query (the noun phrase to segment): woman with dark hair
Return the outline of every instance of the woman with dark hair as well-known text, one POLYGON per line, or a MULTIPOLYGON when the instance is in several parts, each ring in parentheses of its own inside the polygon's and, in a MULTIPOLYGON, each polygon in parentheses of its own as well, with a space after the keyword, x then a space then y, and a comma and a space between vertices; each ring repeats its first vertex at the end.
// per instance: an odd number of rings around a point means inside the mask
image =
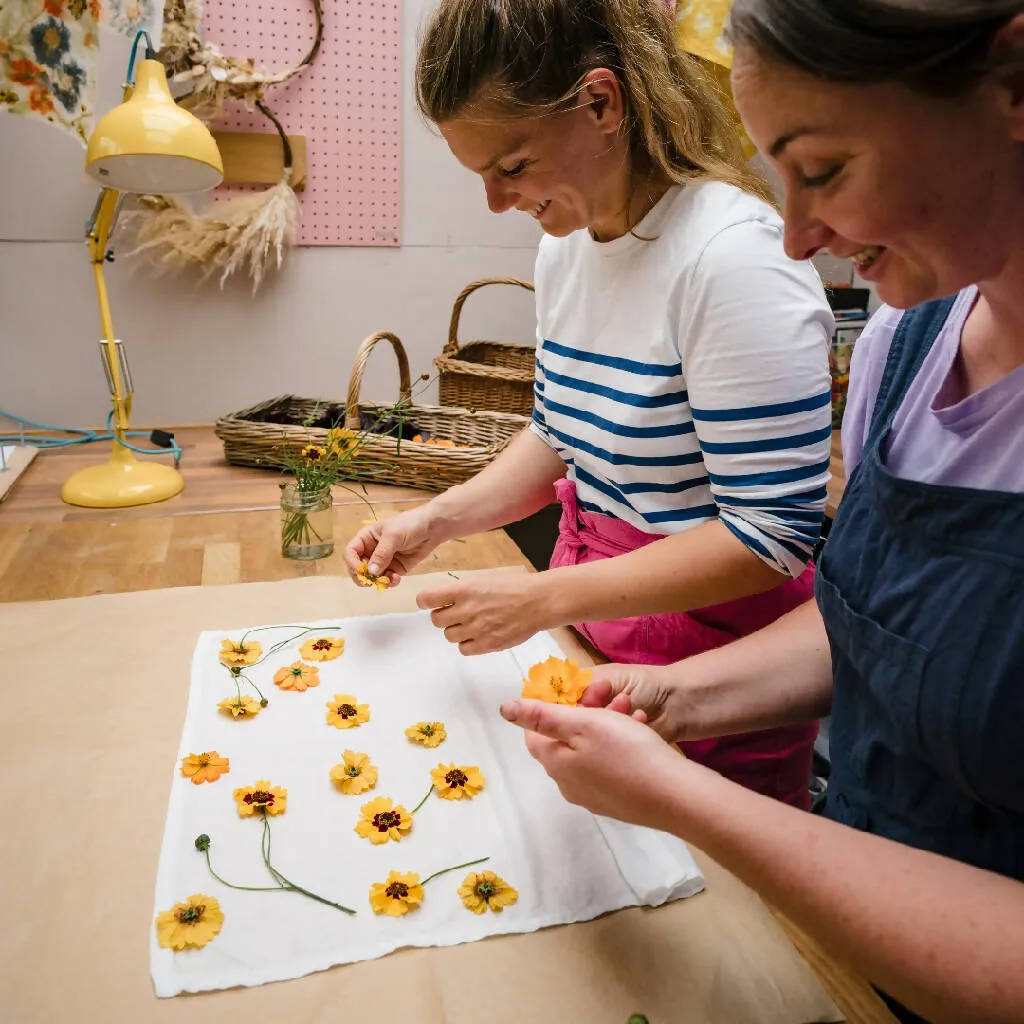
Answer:
POLYGON ((732 17, 734 95, 750 135, 786 182, 786 251, 798 259, 822 250, 853 259, 886 303, 857 343, 843 440, 849 483, 817 572, 816 600, 735 644, 666 667, 608 665, 596 671, 582 710, 510 701, 502 713, 530 731, 527 742, 568 798, 603 813, 672 831, 695 842, 868 975, 904 1021, 1024 1021, 1024 510, 1024 35, 1024 0, 735 0, 732 17), (832 770, 825 818, 805 815, 741 790, 661 742, 728 734, 814 718, 832 711, 832 770))

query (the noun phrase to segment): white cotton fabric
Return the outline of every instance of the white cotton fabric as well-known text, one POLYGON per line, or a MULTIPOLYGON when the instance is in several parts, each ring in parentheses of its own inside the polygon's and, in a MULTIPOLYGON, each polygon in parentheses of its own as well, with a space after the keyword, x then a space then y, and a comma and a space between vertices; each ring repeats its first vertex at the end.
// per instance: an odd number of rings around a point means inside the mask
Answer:
MULTIPOLYGON (((271 703, 253 720, 233 721, 217 711, 217 702, 234 694, 234 685, 218 659, 221 639, 241 632, 208 631, 199 636, 179 757, 214 749, 230 759, 230 772, 214 783, 194 785, 175 770, 156 884, 154 915, 198 892, 217 897, 225 916, 222 932, 203 949, 178 952, 160 948, 151 928, 151 970, 158 997, 294 978, 338 964, 377 958, 405 946, 442 946, 584 920, 630 905, 657 905, 702 891, 703 877, 683 842, 665 834, 601 818, 569 804, 525 748, 521 731, 499 717, 500 701, 519 694, 528 666, 562 652, 546 633, 508 652, 465 658, 431 624, 427 613, 339 619, 347 645, 341 658, 320 664, 320 685, 301 693, 280 690, 271 682, 275 670, 298 659, 299 639, 249 672, 271 703), (239 892, 212 879, 193 841, 200 833, 210 834, 212 867, 230 883, 259 886, 273 884, 260 858, 261 820, 239 817, 232 791, 264 778, 288 790, 287 811, 271 819, 272 863, 296 883, 359 912, 353 917, 289 892, 239 892), (431 786, 430 770, 442 762, 479 766, 487 783, 477 798, 450 802, 432 795, 415 817, 413 829, 402 841, 375 846, 353 832, 363 803, 384 795, 412 810, 431 786), (371 883, 385 881, 390 870, 417 872, 422 879, 437 870, 486 855, 488 862, 438 877, 427 884, 422 906, 399 919, 374 915, 367 900, 371 883), (519 891, 519 901, 501 913, 473 914, 464 907, 456 892, 468 871, 493 870, 519 891), (377 787, 361 795, 342 795, 328 776, 346 749, 369 754, 379 770, 377 787), (370 722, 344 731, 327 725, 325 704, 336 693, 350 694, 370 707, 370 722), (403 731, 420 720, 443 720, 449 738, 434 750, 410 743, 403 731)), ((255 633, 265 650, 287 631, 255 633)))

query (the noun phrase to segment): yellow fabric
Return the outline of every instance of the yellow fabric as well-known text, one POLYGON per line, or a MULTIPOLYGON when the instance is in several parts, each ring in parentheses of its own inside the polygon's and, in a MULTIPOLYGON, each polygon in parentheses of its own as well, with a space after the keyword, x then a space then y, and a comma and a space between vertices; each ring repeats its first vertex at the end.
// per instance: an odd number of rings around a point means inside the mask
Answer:
POLYGON ((732 48, 725 38, 725 27, 731 8, 731 0, 679 0, 676 4, 675 25, 676 40, 681 49, 699 58, 735 123, 744 153, 748 160, 756 153, 756 148, 747 135, 733 101, 729 76, 733 58, 732 48))
POLYGON ((725 24, 731 8, 731 0, 678 0, 676 7, 676 36, 678 44, 686 51, 727 69, 732 67, 732 49, 724 37, 725 24))

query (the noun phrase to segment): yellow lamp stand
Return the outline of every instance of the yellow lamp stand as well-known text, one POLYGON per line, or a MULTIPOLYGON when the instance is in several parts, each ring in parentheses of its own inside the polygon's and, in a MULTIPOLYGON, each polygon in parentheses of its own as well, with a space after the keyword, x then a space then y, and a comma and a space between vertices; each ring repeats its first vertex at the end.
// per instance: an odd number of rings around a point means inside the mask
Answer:
POLYGON ((126 444, 131 409, 132 385, 122 345, 115 337, 102 266, 108 258, 108 243, 116 218, 121 192, 172 194, 205 190, 218 185, 223 175, 221 159, 211 132, 196 118, 173 102, 162 63, 147 58, 139 63, 136 83, 125 87, 124 102, 101 119, 87 145, 86 172, 104 186, 87 231, 87 245, 93 267, 102 329, 101 349, 113 407, 110 428, 114 438, 108 463, 78 471, 63 485, 62 498, 68 504, 98 508, 128 507, 165 500, 179 493, 185 484, 180 472, 170 466, 140 461, 126 444))

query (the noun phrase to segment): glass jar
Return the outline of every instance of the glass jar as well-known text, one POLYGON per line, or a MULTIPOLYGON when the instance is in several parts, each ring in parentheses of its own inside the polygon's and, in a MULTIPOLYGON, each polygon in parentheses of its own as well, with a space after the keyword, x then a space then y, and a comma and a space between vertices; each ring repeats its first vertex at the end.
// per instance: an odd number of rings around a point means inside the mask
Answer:
POLYGON ((302 560, 313 560, 329 556, 334 550, 332 497, 330 487, 326 486, 316 491, 301 490, 294 482, 283 485, 281 498, 282 528, 282 555, 287 558, 302 560))

